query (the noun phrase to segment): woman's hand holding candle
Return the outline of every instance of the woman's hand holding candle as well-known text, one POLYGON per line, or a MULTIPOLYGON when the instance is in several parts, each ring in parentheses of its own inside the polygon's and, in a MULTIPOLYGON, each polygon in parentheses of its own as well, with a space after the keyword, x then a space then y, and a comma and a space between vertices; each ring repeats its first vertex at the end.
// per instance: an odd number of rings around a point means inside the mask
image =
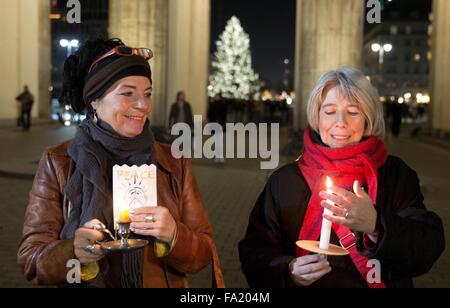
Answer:
POLYGON ((347 227, 354 231, 357 231, 372 235, 376 232, 376 227, 377 213, 370 197, 363 189, 356 180, 353 186, 354 193, 342 188, 335 186, 331 187, 328 192, 322 191, 320 192, 319 196, 325 200, 321 201, 321 205, 333 214, 324 213, 324 217, 334 223, 336 223, 347 227), (327 200, 331 201, 334 204, 330 204, 327 200))
POLYGON ((167 208, 162 206, 158 206, 156 207, 147 207, 137 208, 131 211, 131 231, 137 234, 147 236, 152 236, 167 243, 171 243, 176 233, 177 226, 173 217, 167 208))
POLYGON ((301 286, 308 286, 316 281, 331 271, 331 267, 328 261, 317 254, 312 255, 308 255, 296 258, 291 261, 289 265, 289 272, 291 279, 296 285, 301 286))
POLYGON ((86 223, 83 227, 76 230, 74 240, 74 251, 75 255, 81 264, 85 264, 95 262, 103 258, 105 254, 101 248, 100 245, 96 244, 96 241, 100 241, 104 239, 104 234, 94 229, 100 224, 103 224, 99 220, 95 219, 86 223))

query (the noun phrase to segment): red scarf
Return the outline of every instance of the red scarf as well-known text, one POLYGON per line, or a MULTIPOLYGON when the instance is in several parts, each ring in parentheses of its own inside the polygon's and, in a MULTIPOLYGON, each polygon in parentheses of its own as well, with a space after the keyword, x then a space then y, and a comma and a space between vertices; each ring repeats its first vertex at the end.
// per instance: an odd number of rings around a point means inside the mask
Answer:
MULTIPOLYGON (((320 236, 323 209, 320 205, 321 199, 318 192, 326 190, 325 183, 326 176, 330 176, 334 185, 353 191, 352 187, 355 180, 359 181, 360 185, 367 186, 369 195, 372 200, 373 204, 376 204, 378 170, 385 162, 387 158, 387 152, 383 141, 374 136, 372 136, 360 143, 339 148, 331 148, 313 143, 311 136, 311 130, 309 127, 305 130, 304 139, 304 150, 303 154, 298 161, 298 165, 312 192, 299 236, 299 240, 318 240, 320 236)), ((367 267, 368 258, 360 254, 357 250, 355 246, 349 249, 350 257, 365 281, 368 273, 372 269, 367 267)), ((337 235, 341 240, 352 232, 349 228, 333 223, 332 228, 337 235)), ((380 283, 368 283, 369 287, 374 288, 385 288, 384 282, 380 283)), ((297 248, 297 255, 301 256, 308 255, 307 251, 297 248)))

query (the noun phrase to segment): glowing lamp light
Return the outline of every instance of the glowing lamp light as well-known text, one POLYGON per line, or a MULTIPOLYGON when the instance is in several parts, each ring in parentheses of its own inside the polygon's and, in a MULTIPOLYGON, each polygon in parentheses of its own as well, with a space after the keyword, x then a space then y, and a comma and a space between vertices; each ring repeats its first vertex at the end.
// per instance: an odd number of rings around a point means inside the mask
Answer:
POLYGON ((384 46, 383 44, 383 48, 386 52, 390 52, 393 48, 392 44, 385 44, 384 46))
POLYGON ((68 47, 70 43, 69 42, 67 39, 61 39, 59 43, 60 43, 60 46, 66 48, 64 47, 68 47))
POLYGON ((381 49, 381 45, 377 43, 375 43, 371 45, 371 48, 373 52, 377 52, 381 49))

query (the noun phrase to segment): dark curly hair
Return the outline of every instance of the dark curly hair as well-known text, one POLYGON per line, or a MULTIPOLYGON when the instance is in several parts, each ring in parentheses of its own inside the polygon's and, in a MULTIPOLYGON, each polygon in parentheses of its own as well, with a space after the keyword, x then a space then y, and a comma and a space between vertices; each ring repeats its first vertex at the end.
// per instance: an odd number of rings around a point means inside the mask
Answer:
POLYGON ((62 89, 59 98, 59 103, 63 106, 70 105, 74 111, 78 113, 85 112, 87 107, 89 112, 91 107, 84 102, 83 97, 83 90, 85 81, 90 67, 95 60, 116 46, 125 45, 120 39, 115 38, 107 40, 102 39, 88 40, 82 44, 78 50, 72 55, 67 58, 64 64, 64 68, 62 89))

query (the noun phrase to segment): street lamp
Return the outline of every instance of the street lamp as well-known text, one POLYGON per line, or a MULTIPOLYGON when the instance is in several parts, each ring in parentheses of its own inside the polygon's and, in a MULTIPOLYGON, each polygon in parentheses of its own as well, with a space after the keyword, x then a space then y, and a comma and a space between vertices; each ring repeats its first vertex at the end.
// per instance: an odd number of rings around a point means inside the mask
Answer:
POLYGON ((382 45, 378 43, 374 43, 370 46, 373 52, 378 52, 379 54, 378 60, 379 64, 379 72, 377 84, 378 89, 381 93, 381 87, 383 83, 382 77, 383 71, 382 72, 382 67, 384 60, 384 56, 385 52, 389 53, 393 48, 392 44, 387 43, 382 45))
POLYGON ((67 57, 69 57, 72 53, 72 48, 77 48, 79 45, 79 41, 75 39, 74 39, 70 41, 66 39, 61 39, 60 42, 59 41, 61 47, 66 48, 67 48, 67 57))
POLYGON ((392 44, 387 44, 381 45, 378 43, 373 43, 371 46, 372 51, 375 52, 379 52, 379 64, 382 65, 384 61, 384 53, 387 52, 387 53, 391 51, 393 48, 392 44))

